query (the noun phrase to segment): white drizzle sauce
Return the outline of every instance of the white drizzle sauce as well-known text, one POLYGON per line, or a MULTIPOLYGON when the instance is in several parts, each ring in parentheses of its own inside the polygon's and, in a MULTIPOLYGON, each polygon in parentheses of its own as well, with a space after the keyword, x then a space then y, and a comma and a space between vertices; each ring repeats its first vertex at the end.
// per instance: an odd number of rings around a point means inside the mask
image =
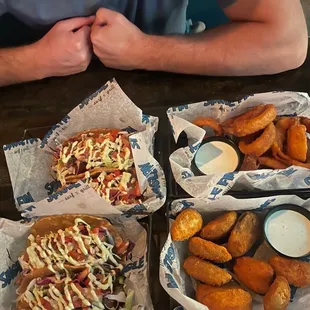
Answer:
MULTIPOLYGON (((60 273, 56 272, 52 266, 52 261, 61 270, 65 271, 65 278, 61 280, 64 285, 64 298, 62 294, 55 286, 55 284, 50 283, 48 290, 50 298, 46 296, 43 298, 53 306, 57 306, 58 309, 70 310, 74 308, 72 297, 69 290, 71 289, 75 296, 79 298, 85 306, 89 307, 91 306, 95 309, 105 309, 97 295, 95 289, 105 290, 110 289, 113 293, 113 272, 107 275, 101 266, 95 264, 99 263, 102 264, 110 260, 115 266, 121 270, 123 266, 117 262, 116 258, 120 258, 112 252, 113 246, 99 239, 98 235, 91 232, 90 227, 86 222, 81 219, 77 218, 72 230, 58 230, 57 234, 51 233, 40 239, 41 247, 36 243, 34 236, 30 235, 28 239, 30 240, 31 244, 26 250, 29 256, 29 265, 35 268, 39 268, 44 267, 46 263, 50 269, 55 273, 56 278, 61 279, 60 273), (87 241, 101 257, 100 259, 95 259, 91 256, 87 258, 84 263, 85 267, 88 268, 89 290, 95 305, 91 304, 73 282, 68 272, 63 263, 67 261, 75 265, 82 265, 68 256, 68 249, 65 240, 65 233, 69 234, 78 244, 81 251, 88 256, 88 252, 84 242, 87 241), (104 278, 101 283, 96 277, 92 272, 91 266, 86 262, 95 263, 94 268, 100 270, 104 278), (82 236, 78 227, 79 223, 84 223, 90 236, 82 236), (51 244, 52 239, 55 241, 59 252, 54 249, 51 244), (57 236, 60 236, 62 243, 58 243, 57 236), (41 261, 35 249, 38 251, 42 260, 41 261)), ((42 286, 36 284, 36 279, 31 281, 22 297, 29 305, 33 309, 38 310, 45 309, 41 301, 43 297, 42 286)))
MULTIPOLYGON (((61 181, 62 185, 66 185, 65 177, 69 172, 67 167, 62 164, 66 165, 72 156, 79 160, 85 161, 87 170, 98 167, 117 168, 121 170, 127 170, 134 165, 134 161, 129 148, 123 145, 121 137, 124 136, 127 140, 127 134, 121 134, 119 133, 115 141, 116 142, 111 141, 108 134, 104 135, 100 134, 99 138, 103 139, 102 143, 96 141, 92 136, 86 137, 86 139, 72 143, 60 150, 60 162, 56 166, 57 177, 61 181), (111 155, 116 151, 116 159, 112 159, 111 155), (119 155, 124 151, 124 159, 119 155), (87 156, 82 155, 88 150, 87 156)), ((88 173, 86 177, 89 177, 88 173)))

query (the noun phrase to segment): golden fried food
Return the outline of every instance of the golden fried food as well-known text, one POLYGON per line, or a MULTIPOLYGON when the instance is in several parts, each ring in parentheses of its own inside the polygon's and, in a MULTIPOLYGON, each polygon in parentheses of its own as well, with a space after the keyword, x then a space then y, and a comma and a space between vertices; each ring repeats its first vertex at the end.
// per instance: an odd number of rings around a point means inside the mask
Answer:
POLYGON ((259 167, 259 162, 257 157, 249 155, 245 155, 242 165, 240 168, 240 171, 253 171, 258 169, 259 167))
POLYGON ((277 276, 282 276, 286 278, 289 284, 293 285, 297 287, 305 287, 310 285, 310 263, 294 259, 290 259, 279 256, 273 256, 269 261, 269 263, 274 269, 277 276))
POLYGON ((289 284, 285 277, 279 276, 277 276, 267 293, 264 297, 264 310, 285 310, 287 307, 289 303, 290 299, 290 289, 289 284))
POLYGON ((244 154, 249 155, 256 156, 258 157, 262 155, 268 151, 274 143, 276 135, 275 125, 271 122, 264 130, 263 132, 254 142, 247 144, 243 141, 240 141, 239 146, 240 151, 244 154))
POLYGON ((241 257, 236 260, 236 264, 234 265, 233 269, 236 275, 240 281, 242 283, 252 291, 262 295, 266 294, 269 288, 272 283, 274 276, 274 271, 271 266, 267 263, 263 261, 255 259, 251 257, 241 257))
POLYGON ((196 298, 198 302, 203 303, 203 301, 206 295, 215 290, 217 290, 217 287, 212 286, 205 284, 198 284, 196 290, 196 298))
POLYGON ((279 150, 278 151, 278 155, 275 156, 275 158, 279 161, 280 161, 284 163, 288 166, 297 166, 305 168, 310 169, 310 163, 303 163, 299 161, 293 159, 279 150))
POLYGON ((220 239, 226 236, 231 231, 237 220, 237 214, 235 211, 231 211, 224 214, 218 217, 211 221, 205 226, 201 229, 200 236, 205 239, 213 241, 216 240, 220 239))
POLYGON ((276 169, 286 169, 288 166, 284 163, 275 159, 275 158, 265 156, 263 157, 259 157, 258 160, 260 164, 261 165, 269 168, 276 169))
POLYGON ((297 124, 292 126, 288 129, 287 136, 287 155, 291 157, 291 158, 301 162, 305 162, 307 158, 308 147, 307 143, 306 126, 299 124, 297 124))
POLYGON ((203 224, 203 220, 200 214, 200 213, 193 209, 186 209, 179 214, 173 224, 171 228, 171 232, 172 240, 177 241, 181 241, 186 240, 193 236, 201 230, 203 224))
POLYGON ((216 244, 210 241, 208 241, 198 237, 194 237, 189 240, 189 251, 195 255, 203 259, 209 260, 218 263, 224 263, 230 261, 232 258, 231 254, 229 253, 225 247, 216 244))
POLYGON ((229 119, 222 123, 222 126, 225 132, 229 134, 234 135, 237 137, 243 137, 259 131, 266 128, 271 122, 273 122, 277 115, 277 112, 273 104, 268 104, 264 105, 262 104, 252 108, 248 111, 236 117, 229 119))
POLYGON ((310 119, 306 117, 300 117, 300 123, 305 126, 306 126, 307 132, 310 133, 310 119))
POLYGON ((223 288, 213 287, 208 285, 202 284, 197 285, 197 292, 196 294, 197 300, 205 305, 211 310, 252 310, 252 298, 250 294, 240 288, 223 288))
POLYGON ((229 282, 232 278, 228 272, 221 268, 216 266, 209 262, 203 260, 195 256, 190 256, 184 260, 183 267, 186 273, 196 279, 206 284, 214 286, 220 286, 229 282))
POLYGON ((228 250, 232 255, 234 257, 238 257, 242 256, 247 253, 257 240, 260 236, 261 231, 261 227, 259 217, 254 213, 250 212, 246 212, 241 215, 233 229, 228 240, 228 250))
POLYGON ((208 127, 212 128, 217 136, 221 136, 224 135, 224 132, 222 127, 221 126, 215 119, 207 117, 202 117, 193 121, 193 124, 200 127, 208 127))
POLYGON ((286 140, 287 135, 287 131, 290 127, 298 122, 298 118, 294 117, 281 117, 277 122, 275 126, 276 130, 276 137, 273 145, 272 146, 272 152, 274 157, 280 152, 278 151, 283 151, 284 147, 284 144, 286 140))

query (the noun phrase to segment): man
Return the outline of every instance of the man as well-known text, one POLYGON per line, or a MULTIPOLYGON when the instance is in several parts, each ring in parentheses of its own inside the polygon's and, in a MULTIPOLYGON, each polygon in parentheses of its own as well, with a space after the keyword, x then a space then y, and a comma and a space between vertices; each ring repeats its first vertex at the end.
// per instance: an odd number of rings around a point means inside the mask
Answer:
POLYGON ((68 1, 58 0, 0 0, 0 15, 8 12, 27 24, 33 26, 56 24, 42 39, 30 45, 14 48, 0 49, 0 85, 5 85, 53 76, 62 76, 78 73, 87 70, 93 51, 105 66, 118 69, 129 70, 135 69, 158 70, 189 74, 239 76, 248 75, 272 74, 300 67, 306 58, 308 41, 306 25, 300 0, 200 0, 200 2, 216 1, 231 22, 198 34, 186 34, 186 12, 188 0, 72 0, 68 1))

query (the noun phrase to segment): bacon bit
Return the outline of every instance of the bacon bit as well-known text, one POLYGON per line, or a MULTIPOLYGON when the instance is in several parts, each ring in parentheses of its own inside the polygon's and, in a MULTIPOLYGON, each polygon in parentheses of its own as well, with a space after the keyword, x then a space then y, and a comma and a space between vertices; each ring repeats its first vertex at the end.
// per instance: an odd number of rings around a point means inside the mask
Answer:
POLYGON ((85 268, 82 272, 78 274, 77 279, 82 282, 87 277, 89 273, 89 269, 87 268, 85 268))
POLYGON ((87 277, 84 281, 84 285, 87 286, 89 285, 90 281, 91 280, 87 277))
POLYGON ((117 189, 112 188, 111 190, 110 188, 109 195, 109 199, 112 200, 116 199, 119 194, 120 196, 120 191, 117 189))
POLYGON ((42 298, 40 298, 41 303, 44 309, 48 310, 52 310, 52 306, 46 299, 42 298))
POLYGON ((94 234, 98 234, 99 233, 99 229, 100 228, 96 227, 92 229, 92 231, 94 234))
POLYGON ((81 252, 81 254, 76 251, 76 250, 72 250, 67 254, 70 256, 75 260, 80 261, 84 259, 85 257, 81 252))
POLYGON ((69 243, 73 242, 73 237, 69 236, 65 236, 65 243, 69 243))
POLYGON ((111 173, 107 175, 106 174, 105 181, 109 182, 113 180, 114 178, 114 177, 113 173, 111 173))
POLYGON ((121 176, 121 171, 120 170, 116 170, 114 173, 115 177, 117 177, 121 176))
POLYGON ((83 306, 84 306, 81 300, 76 296, 74 296, 72 300, 74 308, 75 309, 77 308, 78 309, 82 308, 83 310, 83 306))

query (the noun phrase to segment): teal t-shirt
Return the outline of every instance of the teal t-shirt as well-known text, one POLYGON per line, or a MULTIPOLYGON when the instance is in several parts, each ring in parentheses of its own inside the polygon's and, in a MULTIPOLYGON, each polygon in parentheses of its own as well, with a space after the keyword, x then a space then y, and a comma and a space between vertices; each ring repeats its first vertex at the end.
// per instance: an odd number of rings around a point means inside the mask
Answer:
POLYGON ((0 16, 5 13, 10 13, 19 20, 32 27, 45 26, 53 24, 60 20, 72 17, 94 15, 99 8, 103 7, 117 11, 124 15, 146 33, 153 34, 161 34, 186 33, 188 29, 188 19, 197 20, 203 20, 207 27, 212 27, 224 22, 224 15, 217 4, 217 0, 118 0, 0 0, 0 16))

